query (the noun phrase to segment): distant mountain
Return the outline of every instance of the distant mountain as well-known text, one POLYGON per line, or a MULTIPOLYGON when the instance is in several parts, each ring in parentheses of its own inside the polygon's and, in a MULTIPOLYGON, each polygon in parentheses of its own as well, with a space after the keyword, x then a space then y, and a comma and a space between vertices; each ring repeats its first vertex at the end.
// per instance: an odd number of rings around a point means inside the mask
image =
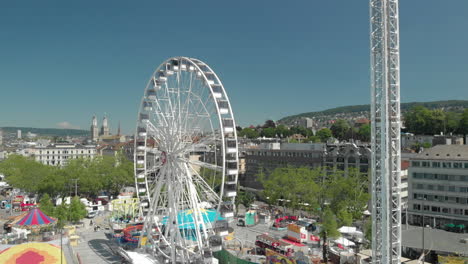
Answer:
MULTIPOLYGON (((314 112, 303 113, 295 115, 285 117, 277 121, 280 122, 278 123, 289 125, 295 124, 298 119, 309 117, 307 118, 320 119, 330 119, 339 118, 348 119, 347 117, 353 118, 360 117, 365 117, 369 118, 370 106, 369 104, 365 105, 356 105, 340 107, 330 109, 322 111, 314 112)), ((404 112, 417 105, 421 105, 429 109, 441 109, 453 111, 460 111, 468 107, 468 100, 448 100, 446 101, 418 102, 401 103, 401 111, 404 112)))
POLYGON ((60 137, 71 136, 89 136, 90 132, 90 131, 86 130, 72 129, 66 129, 46 128, 42 128, 22 127, 2 127, 3 133, 15 133, 18 131, 16 130, 21 130, 24 136, 27 132, 29 132, 40 135, 41 136, 56 136, 60 137))

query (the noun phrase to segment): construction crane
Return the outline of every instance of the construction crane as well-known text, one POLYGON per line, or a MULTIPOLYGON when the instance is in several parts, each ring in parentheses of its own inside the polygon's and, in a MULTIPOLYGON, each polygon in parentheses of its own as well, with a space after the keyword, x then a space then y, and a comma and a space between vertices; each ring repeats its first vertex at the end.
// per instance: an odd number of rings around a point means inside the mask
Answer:
POLYGON ((372 247, 372 260, 374 264, 399 264, 401 253, 400 169, 400 102, 399 29, 398 0, 370 0, 371 88, 371 114, 372 130, 371 134, 372 152, 372 213, 373 221, 372 230, 373 234, 372 247))

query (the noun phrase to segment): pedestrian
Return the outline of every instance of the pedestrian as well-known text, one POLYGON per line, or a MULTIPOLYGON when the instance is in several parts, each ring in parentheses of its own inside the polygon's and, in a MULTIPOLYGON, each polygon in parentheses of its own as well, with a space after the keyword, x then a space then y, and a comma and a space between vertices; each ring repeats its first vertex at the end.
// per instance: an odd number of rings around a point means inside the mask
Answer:
POLYGON ((93 222, 91 218, 89 225, 92 226, 93 226, 93 222))

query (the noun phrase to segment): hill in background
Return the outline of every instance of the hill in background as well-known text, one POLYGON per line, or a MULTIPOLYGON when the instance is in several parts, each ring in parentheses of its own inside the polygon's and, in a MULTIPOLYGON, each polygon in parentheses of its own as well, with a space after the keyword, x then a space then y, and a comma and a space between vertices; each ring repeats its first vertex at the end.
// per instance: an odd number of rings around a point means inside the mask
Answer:
POLYGON ((16 130, 21 130, 23 135, 26 135, 27 132, 30 132, 36 134, 40 136, 49 136, 53 137, 54 136, 61 137, 72 136, 70 137, 88 136, 90 135, 90 131, 86 130, 72 129, 66 129, 46 128, 42 128, 22 127, 2 127, 1 130, 2 128, 4 134, 16 133, 18 131, 16 130))
MULTIPOLYGON (((321 123, 337 119, 353 120, 359 118, 370 118, 370 104, 365 105, 354 105, 334 108, 322 111, 303 113, 285 117, 279 120, 278 123, 288 125, 296 125, 298 121, 303 118, 311 118, 321 123)), ((402 113, 417 105, 421 105, 429 109, 441 109, 449 111, 461 111, 466 108, 468 108, 468 100, 450 100, 446 101, 417 102, 402 103, 400 105, 402 113)))

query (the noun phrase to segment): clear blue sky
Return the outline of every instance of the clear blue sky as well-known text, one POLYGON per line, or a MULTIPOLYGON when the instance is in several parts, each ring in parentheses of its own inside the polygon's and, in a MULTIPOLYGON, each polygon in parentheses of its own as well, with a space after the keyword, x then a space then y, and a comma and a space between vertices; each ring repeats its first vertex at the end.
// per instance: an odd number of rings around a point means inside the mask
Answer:
MULTIPOLYGON (((240 1, 153 1, 87 1, 43 1, 32 0, 28 1, 1 1, 0 9, 0 126, 24 126, 45 127, 70 126, 88 129, 93 114, 97 114, 101 120, 104 113, 108 114, 113 133, 120 119, 124 133, 133 131, 139 103, 146 83, 154 68, 167 58, 174 56, 189 56, 204 60, 219 74, 229 94, 238 123, 243 126, 302 112, 316 111, 339 106, 369 103, 369 24, 367 0, 240 1)), ((401 0, 400 4, 401 46, 401 96, 403 102, 455 99, 468 99, 468 0, 401 0)))

